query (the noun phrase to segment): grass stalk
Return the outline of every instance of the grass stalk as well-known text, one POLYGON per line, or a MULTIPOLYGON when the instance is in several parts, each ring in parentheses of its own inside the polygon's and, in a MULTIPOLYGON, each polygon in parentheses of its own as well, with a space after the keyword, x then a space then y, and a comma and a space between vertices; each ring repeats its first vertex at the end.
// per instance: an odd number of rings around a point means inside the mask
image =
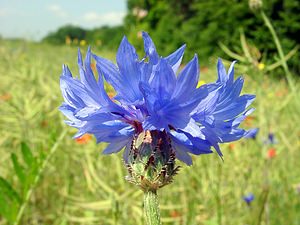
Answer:
POLYGON ((289 86, 293 92, 295 91, 295 87, 293 81, 292 76, 289 70, 285 57, 282 47, 282 46, 274 28, 271 22, 262 9, 260 12, 265 24, 268 28, 271 34, 277 49, 280 59, 280 61, 285 72, 287 81, 289 86))

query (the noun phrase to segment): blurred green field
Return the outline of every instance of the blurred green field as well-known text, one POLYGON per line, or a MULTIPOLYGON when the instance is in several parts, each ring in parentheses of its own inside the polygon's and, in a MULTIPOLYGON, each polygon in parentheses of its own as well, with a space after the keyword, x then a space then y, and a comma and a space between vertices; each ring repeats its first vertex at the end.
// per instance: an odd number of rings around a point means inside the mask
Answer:
MULTIPOLYGON (((71 138, 76 131, 64 124, 64 118, 58 110, 62 100, 59 87, 59 79, 62 63, 69 64, 73 75, 77 75, 77 48, 68 46, 61 47, 23 42, 12 42, 0 40, 0 176, 7 180, 20 195, 21 203, 27 197, 23 190, 31 190, 28 203, 21 205, 23 214, 20 224, 117 224, 143 224, 142 191, 125 181, 126 171, 123 165, 121 154, 106 156, 101 154, 104 144, 96 145, 94 138, 86 144, 80 144, 71 138), (34 156, 43 162, 49 159, 42 169, 38 181, 33 177, 31 183, 37 182, 33 187, 29 182, 27 189, 21 185, 11 159, 11 154, 15 153, 26 172, 26 159, 22 159, 21 143, 26 143, 30 148, 34 156)), ((215 154, 194 157, 194 165, 190 167, 184 166, 173 183, 159 191, 163 224, 186 225, 230 225, 241 224, 296 225, 300 224, 300 169, 299 165, 300 153, 300 92, 290 92, 285 80, 271 79, 266 75, 258 73, 245 77, 245 92, 257 94, 257 98, 254 104, 256 110, 246 122, 245 126, 258 127, 260 131, 256 140, 245 139, 230 145, 223 144, 224 162, 215 154), (251 191, 256 196, 250 207, 241 198, 251 191), (273 145, 264 144, 270 132, 274 133, 278 142, 273 145), (266 156, 270 148, 276 148, 276 156, 271 159, 266 156)), ((216 78, 215 59, 213 58, 202 72, 201 80, 208 81, 216 78)), ((96 52, 100 55, 113 59, 115 52, 96 52)), ((0 224, 9 224, 0 214, 0 224)), ((295 85, 298 91, 300 87, 299 80, 295 85)), ((5 208, 13 208, 13 203, 5 208)), ((3 214, 4 204, 0 209, 3 214)))

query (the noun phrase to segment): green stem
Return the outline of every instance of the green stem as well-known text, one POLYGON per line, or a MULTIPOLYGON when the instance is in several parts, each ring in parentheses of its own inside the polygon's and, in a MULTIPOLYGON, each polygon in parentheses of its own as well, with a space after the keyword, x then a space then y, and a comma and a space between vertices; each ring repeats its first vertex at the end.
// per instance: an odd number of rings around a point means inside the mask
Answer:
POLYGON ((287 81, 292 91, 295 91, 294 83, 293 83, 291 74, 288 68, 288 66, 286 62, 283 50, 280 42, 275 30, 270 21, 262 9, 260 12, 265 24, 268 28, 272 36, 278 52, 280 59, 280 61, 285 72, 287 81))
POLYGON ((160 215, 158 197, 156 191, 151 191, 149 190, 144 192, 144 212, 146 223, 148 225, 161 225, 160 219, 160 215))
POLYGON ((60 143, 63 139, 67 132, 66 130, 64 131, 63 131, 58 139, 52 147, 49 153, 39 169, 37 175, 34 180, 34 181, 29 190, 26 194, 24 201, 21 206, 19 210, 15 222, 14 220, 14 225, 16 225, 20 224, 21 219, 23 215, 24 211, 28 204, 30 200, 32 194, 36 186, 39 181, 44 170, 48 164, 50 159, 56 151, 60 143))

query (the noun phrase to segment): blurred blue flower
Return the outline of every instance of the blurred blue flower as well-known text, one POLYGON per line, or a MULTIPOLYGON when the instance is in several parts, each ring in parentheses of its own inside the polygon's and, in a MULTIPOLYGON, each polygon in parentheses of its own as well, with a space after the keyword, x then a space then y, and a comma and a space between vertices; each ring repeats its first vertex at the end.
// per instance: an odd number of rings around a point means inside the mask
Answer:
POLYGON ((79 130, 75 137, 79 137, 86 133, 94 134, 98 142, 105 142, 110 143, 102 153, 108 154, 120 151, 125 146, 124 156, 126 161, 133 139, 146 130, 164 132, 170 140, 177 158, 189 165, 193 164, 190 154, 197 155, 211 153, 211 147, 215 148, 219 155, 222 156, 218 143, 235 141, 253 132, 239 128, 240 124, 254 109, 247 109, 256 96, 252 95, 240 95, 244 81, 241 76, 234 81, 234 63, 232 63, 227 73, 220 58, 217 65, 218 77, 216 82, 203 85, 196 89, 199 78, 199 70, 198 59, 196 55, 179 73, 178 69, 184 54, 185 44, 166 58, 159 56, 149 35, 143 31, 145 55, 140 61, 135 49, 128 41, 125 36, 121 42, 116 57, 116 66, 113 62, 93 54, 89 47, 84 64, 79 50, 78 55, 79 78, 73 77, 68 67, 64 66, 60 81, 61 90, 65 101, 59 108, 69 120, 65 123, 71 126, 75 127, 79 130), (114 99, 110 99, 104 89, 103 77, 115 90, 117 94, 114 99), (91 68, 91 56, 95 59, 99 77, 97 81, 91 68))
POLYGON ((264 144, 267 145, 273 145, 278 143, 278 140, 276 138, 274 133, 270 132, 269 131, 267 139, 264 141, 264 144))
POLYGON ((254 199, 254 194, 252 193, 250 193, 248 194, 244 196, 243 195, 243 199, 249 206, 251 203, 254 199))
POLYGON ((277 143, 277 139, 276 141, 274 133, 271 133, 271 131, 268 135, 268 140, 270 144, 274 144, 277 143))

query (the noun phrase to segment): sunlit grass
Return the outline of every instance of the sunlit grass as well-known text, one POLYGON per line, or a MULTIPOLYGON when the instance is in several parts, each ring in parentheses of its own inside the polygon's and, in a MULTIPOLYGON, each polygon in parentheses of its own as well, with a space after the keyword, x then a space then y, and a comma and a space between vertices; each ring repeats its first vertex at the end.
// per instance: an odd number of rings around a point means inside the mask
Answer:
MULTIPOLYGON (((31 147, 34 155, 49 154, 53 137, 57 137, 67 129, 67 134, 45 169, 35 189, 25 210, 21 224, 143 224, 142 205, 142 193, 135 187, 125 181, 126 172, 121 159, 121 154, 109 156, 100 155, 104 144, 96 145, 94 139, 81 143, 71 138, 76 131, 63 124, 64 118, 57 110, 62 101, 59 86, 59 78, 62 63, 69 65, 74 74, 77 75, 76 60, 77 48, 68 46, 60 47, 29 43, 0 41, 0 73, 1 77, 0 90, 0 175, 12 183, 17 191, 20 186, 10 160, 11 153, 21 155, 20 146, 23 141, 31 147)), ((173 184, 162 189, 159 193, 161 201, 162 221, 168 224, 278 224, 300 224, 300 194, 296 189, 300 182, 300 170, 298 164, 300 157, 300 115, 299 93, 292 93, 284 81, 272 79, 262 74, 254 74, 245 77, 245 92, 257 94, 257 98, 254 104, 256 110, 246 125, 261 128, 256 140, 242 140, 231 145, 223 144, 224 162, 220 160, 217 154, 194 157, 193 169, 184 166, 173 184), (241 197, 250 192, 256 196, 250 208, 241 197), (274 133, 278 143, 272 146, 264 144, 270 132, 274 133), (276 148, 276 156, 270 159, 267 154, 270 148, 276 148)), ((215 60, 204 70, 201 74, 201 83, 208 82, 216 78, 215 60)), ((97 54, 113 59, 115 52, 97 52, 97 54)), ((0 224, 5 224, 5 220, 0 217, 0 224)), ((300 88, 296 82, 296 90, 300 88)))

